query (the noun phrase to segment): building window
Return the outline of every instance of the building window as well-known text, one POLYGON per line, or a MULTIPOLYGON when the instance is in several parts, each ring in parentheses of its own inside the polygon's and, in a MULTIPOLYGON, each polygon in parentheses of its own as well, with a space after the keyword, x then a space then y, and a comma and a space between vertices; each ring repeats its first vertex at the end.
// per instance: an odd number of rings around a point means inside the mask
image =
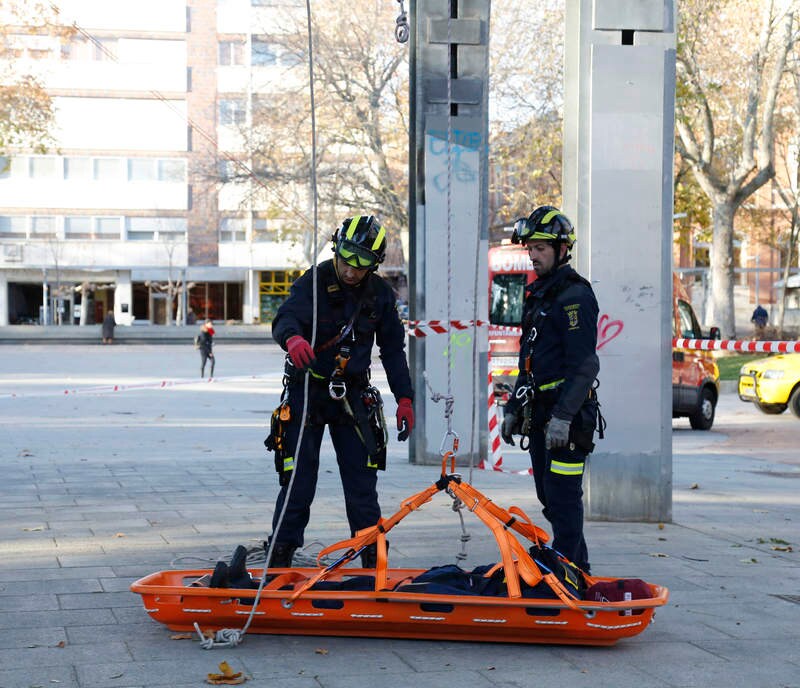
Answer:
POLYGON ((276 241, 278 233, 279 225, 278 221, 265 218, 253 218, 253 241, 257 242, 276 241))
POLYGON ((27 218, 23 216, 0 216, 0 237, 5 238, 25 238, 27 235, 27 218))
POLYGON ((219 42, 218 63, 222 66, 244 65, 244 42, 240 40, 226 40, 219 42))
POLYGON ((93 170, 94 174, 94 179, 100 181, 117 181, 123 179, 123 160, 120 158, 95 158, 93 161, 94 166, 93 170))
POLYGON ((126 222, 126 236, 129 241, 184 241, 186 237, 187 223, 185 218, 149 217, 127 217, 126 222))
POLYGON ((157 173, 159 181, 174 182, 185 182, 186 178, 186 161, 182 159, 161 159, 157 161, 157 173))
POLYGON ((74 216, 65 218, 64 230, 66 239, 82 239, 91 238, 91 234, 92 218, 85 216, 74 216))
POLYGON ((246 240, 246 224, 244 219, 240 218, 222 218, 220 226, 220 242, 241 242, 246 240))
POLYGON ((128 181, 154 181, 156 177, 155 160, 146 158, 132 158, 127 161, 128 173, 128 181))
POLYGON ((253 37, 251 45, 251 64, 254 66, 270 66, 276 63, 279 51, 276 45, 264 38, 257 37, 253 37))
POLYGON ((225 126, 240 125, 245 123, 246 119, 246 103, 245 99, 223 99, 219 101, 219 120, 221 125, 225 126))
POLYGON ((30 159, 30 174, 33 179, 49 179, 60 178, 62 176, 57 164, 59 161, 55 156, 32 156, 30 159))
POLYGON ((56 233, 56 218, 52 216, 33 216, 31 219, 31 238, 42 238, 55 237, 56 233))
POLYGON ((93 178, 93 168, 91 158, 85 157, 66 157, 64 161, 65 179, 70 180, 89 180, 93 178))
POLYGON ((119 240, 121 227, 121 218, 117 217, 97 217, 95 220, 95 225, 94 238, 99 238, 113 240, 119 240))

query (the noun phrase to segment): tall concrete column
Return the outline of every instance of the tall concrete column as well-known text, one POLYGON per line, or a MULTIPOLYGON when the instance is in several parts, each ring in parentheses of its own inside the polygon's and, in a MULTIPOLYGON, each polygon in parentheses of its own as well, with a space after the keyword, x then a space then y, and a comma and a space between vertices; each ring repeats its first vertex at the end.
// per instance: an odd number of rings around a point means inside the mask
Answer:
MULTIPOLYGON (((411 86, 410 203, 410 318, 420 320, 486 320, 488 287, 487 176, 488 107, 487 67, 489 0, 418 0, 412 4, 411 86)), ((486 455, 487 415, 487 337, 484 328, 469 328, 438 334, 427 328, 428 337, 410 339, 410 359, 415 387, 415 413, 418 421, 410 447, 412 463, 439 463, 441 449, 452 449, 452 437, 441 447, 447 428, 444 401, 434 402, 422 376, 425 372, 434 392, 454 397, 451 430, 460 436, 459 463, 462 467, 486 455)))
POLYGON ((604 520, 668 521, 672 513, 671 390, 671 279, 672 199, 676 12, 673 0, 567 0, 564 156, 564 210, 576 225, 578 240, 576 245, 577 269, 592 281, 600 306, 598 354, 601 366, 599 396, 608 425, 605 439, 598 441, 585 482, 587 517, 604 520))
POLYGON ((114 315, 116 323, 120 325, 129 326, 133 324, 133 298, 132 289, 131 272, 126 270, 119 270, 117 274, 114 297, 114 315))
POLYGON ((8 283, 7 273, 0 271, 0 327, 7 326, 9 325, 9 306, 8 283))

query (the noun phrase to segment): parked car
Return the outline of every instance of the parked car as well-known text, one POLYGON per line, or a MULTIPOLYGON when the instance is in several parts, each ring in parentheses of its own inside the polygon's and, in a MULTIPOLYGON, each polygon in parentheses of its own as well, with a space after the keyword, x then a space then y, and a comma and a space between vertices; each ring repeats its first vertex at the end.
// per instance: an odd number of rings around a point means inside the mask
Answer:
POLYGON ((780 354, 751 361, 742 366, 739 376, 738 387, 739 398, 743 401, 752 403, 763 412, 769 414, 781 414, 789 407, 796 417, 800 418, 800 354, 780 354))
MULTIPOLYGON (((688 417, 693 430, 709 430, 713 425, 716 407, 719 396, 719 370, 711 351, 673 349, 672 359, 673 418, 688 417)), ((673 336, 678 338, 699 339, 720 339, 720 330, 716 327, 710 327, 708 337, 704 337, 687 293, 677 276, 673 272, 673 336)))

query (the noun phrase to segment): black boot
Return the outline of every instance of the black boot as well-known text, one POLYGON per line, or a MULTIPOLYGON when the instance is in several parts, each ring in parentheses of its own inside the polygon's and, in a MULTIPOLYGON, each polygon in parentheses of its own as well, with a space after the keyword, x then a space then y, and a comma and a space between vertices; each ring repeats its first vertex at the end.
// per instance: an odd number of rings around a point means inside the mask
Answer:
POLYGON ((363 568, 375 569, 377 565, 377 543, 373 543, 368 545, 362 550, 360 555, 363 568))
POLYGON ((234 552, 228 568, 228 575, 230 587, 244 589, 255 588, 259 588, 259 583, 253 580, 246 567, 247 553, 247 549, 243 545, 239 545, 234 552))
MULTIPOLYGON (((271 558, 267 564, 268 568, 292 568, 292 563, 293 555, 296 549, 296 546, 278 542, 274 544, 271 558)), ((265 549, 269 551, 269 544, 265 542, 265 549)))
POLYGON ((230 588, 229 571, 229 566, 223 561, 218 561, 216 565, 209 585, 213 588, 230 588))

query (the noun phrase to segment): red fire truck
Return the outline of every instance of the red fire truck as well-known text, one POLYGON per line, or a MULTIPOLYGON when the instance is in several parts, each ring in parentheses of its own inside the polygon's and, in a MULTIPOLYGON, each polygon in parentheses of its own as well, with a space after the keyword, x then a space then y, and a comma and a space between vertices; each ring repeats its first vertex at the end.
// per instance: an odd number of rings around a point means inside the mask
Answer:
POLYGON ((526 287, 536 276, 526 250, 522 246, 509 243, 490 248, 488 255, 489 279, 489 321, 488 332, 490 363, 493 377, 495 396, 498 403, 504 404, 517 375, 520 329, 526 287))

